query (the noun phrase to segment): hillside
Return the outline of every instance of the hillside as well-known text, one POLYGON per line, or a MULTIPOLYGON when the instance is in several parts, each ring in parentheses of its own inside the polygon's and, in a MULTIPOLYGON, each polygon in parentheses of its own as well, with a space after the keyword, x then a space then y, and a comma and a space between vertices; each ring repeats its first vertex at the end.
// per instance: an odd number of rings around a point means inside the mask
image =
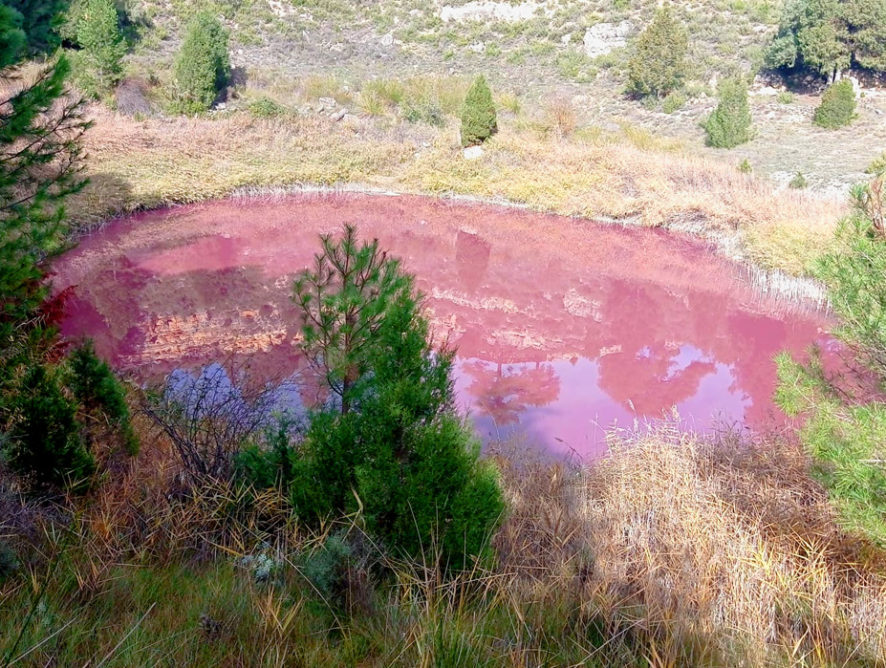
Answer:
MULTIPOLYGON (((127 8, 136 40, 127 71, 150 84, 155 96, 169 81, 170 65, 188 17, 199 7, 209 8, 223 16, 231 32, 236 85, 229 107, 241 106, 263 95, 291 108, 307 111, 320 98, 334 98, 352 113, 378 115, 385 108, 376 91, 365 92, 370 80, 402 82, 419 76, 429 86, 455 98, 475 73, 485 73, 511 109, 519 109, 521 118, 545 115, 568 104, 578 126, 612 131, 627 123, 679 141, 687 152, 708 154, 735 167, 746 159, 754 169, 784 187, 797 172, 804 173, 811 188, 842 198, 848 185, 862 179, 864 170, 886 147, 886 96, 872 75, 860 75, 864 92, 859 102, 859 118, 851 127, 835 132, 814 127, 810 122, 824 80, 809 76, 786 82, 765 73, 756 77, 751 98, 756 134, 752 142, 733 151, 704 150, 700 123, 714 107, 717 81, 735 72, 758 72, 781 15, 781 3, 750 1, 676 3, 677 16, 689 32, 690 75, 682 91, 663 102, 641 103, 623 95, 629 46, 653 15, 656 2, 472 2, 464 3, 376 2, 253 0, 243 2, 157 3, 150 0, 132 0, 127 8)), ((435 117, 435 109, 417 107, 411 115, 435 117)))

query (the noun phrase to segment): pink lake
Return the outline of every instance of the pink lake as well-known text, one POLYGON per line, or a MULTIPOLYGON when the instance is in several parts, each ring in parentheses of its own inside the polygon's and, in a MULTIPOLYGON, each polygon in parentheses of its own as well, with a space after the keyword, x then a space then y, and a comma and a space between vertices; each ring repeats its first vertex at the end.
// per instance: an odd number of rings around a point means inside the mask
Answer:
POLYGON ((298 320, 290 298, 292 277, 312 260, 320 233, 337 233, 344 223, 355 223, 362 237, 375 237, 415 275, 436 337, 446 338, 458 348, 456 387, 458 401, 485 440, 518 431, 556 453, 572 453, 589 460, 604 451, 606 429, 644 424, 677 414, 684 428, 703 431, 727 424, 760 431, 783 423, 771 400, 775 385, 774 355, 785 348, 799 354, 814 342, 828 342, 824 317, 756 294, 743 269, 699 242, 655 230, 619 227, 514 209, 409 196, 325 195, 308 194, 258 199, 234 199, 144 213, 113 222, 55 262, 54 289, 74 288, 63 326, 64 336, 94 338, 98 351, 120 369, 144 380, 161 378, 173 370, 218 361, 245 366, 257 378, 281 380, 305 367, 298 351, 298 320))

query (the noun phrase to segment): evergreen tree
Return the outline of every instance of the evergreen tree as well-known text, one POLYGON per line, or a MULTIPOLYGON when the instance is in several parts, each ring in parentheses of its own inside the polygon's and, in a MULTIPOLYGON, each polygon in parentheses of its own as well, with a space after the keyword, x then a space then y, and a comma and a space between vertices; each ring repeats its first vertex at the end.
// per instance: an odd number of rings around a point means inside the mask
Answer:
POLYGON ((6 454, 12 468, 40 485, 74 485, 79 488, 85 488, 89 477, 95 471, 95 461, 83 441, 80 428, 76 418, 77 404, 66 395, 57 372, 39 363, 30 366, 16 389, 10 403, 16 418, 10 431, 10 441, 6 454))
POLYGON ((776 401, 788 415, 805 417, 800 437, 812 457, 815 475, 821 480, 847 528, 862 532, 879 545, 886 546, 886 472, 883 463, 886 458, 886 405, 879 399, 886 390, 886 286, 883 281, 886 271, 886 183, 881 175, 867 185, 853 189, 854 210, 838 229, 838 250, 823 257, 816 268, 816 275, 828 288, 828 296, 840 324, 834 333, 844 345, 849 357, 844 366, 847 373, 835 376, 822 362, 816 349, 808 362, 803 365, 784 353, 777 358, 779 380, 776 401))
POLYGON ((707 134, 707 144, 714 147, 723 148, 732 148, 750 140, 752 132, 752 122, 748 100, 747 85, 742 78, 738 77, 724 80, 719 87, 719 102, 717 107, 703 124, 707 134))
POLYGON ((10 9, 27 18, 27 51, 29 55, 50 53, 60 44, 57 29, 61 23, 62 13, 67 5, 67 0, 5 0, 4 4, 10 9))
POLYGON ((42 484, 80 483, 91 474, 95 466, 80 416, 110 416, 129 447, 135 444, 128 418, 113 390, 108 367, 90 362, 91 349, 76 355, 70 366, 46 354, 54 342, 54 329, 46 303, 46 260, 64 247, 64 197, 82 188, 85 182, 80 176, 82 153, 80 138, 89 125, 83 118, 81 103, 65 95, 69 66, 64 56, 59 56, 26 81, 18 79, 16 67, 28 55, 39 52, 48 39, 43 31, 45 3, 21 3, 23 7, 35 7, 36 15, 25 14, 0 4, 0 76, 13 83, 11 95, 0 108, 0 428, 4 435, 0 442, 12 467, 42 484), (23 27, 39 27, 35 44, 23 27))
MULTIPOLYGON (((60 56, 41 70, 31 83, 20 86, 0 112, 0 269, 0 395, 5 384, 25 358, 35 339, 39 339, 45 331, 38 309, 45 297, 45 258, 62 247, 64 213, 62 203, 67 195, 80 189, 85 183, 80 177, 82 151, 79 139, 89 124, 84 120, 80 103, 63 97, 69 66, 64 56, 60 56)), ((32 24, 32 17, 23 15, 6 6, 0 6, 0 33, 4 38, 0 43, 0 75, 8 80, 17 78, 14 66, 34 49, 21 26, 32 24)))
POLYGON ((480 75, 474 81, 466 96, 461 117, 461 142, 464 147, 480 144, 497 132, 497 120, 496 111, 491 92, 484 77, 480 75))
POLYGON ((854 65, 886 72, 886 2, 882 0, 793 0, 785 6, 779 29, 766 54, 765 62, 768 67, 779 69, 807 68, 834 80, 840 72, 854 65))
POLYGON ((686 74, 687 67, 688 39, 687 31, 673 15, 670 6, 666 5, 656 11, 652 21, 639 36, 633 48, 633 54, 628 63, 628 92, 641 97, 650 96, 663 97, 680 86, 686 74))
POLYGON ((83 67, 81 79, 87 92, 95 96, 107 91, 119 81, 122 71, 122 59, 127 49, 119 28, 119 16, 114 0, 85 0, 76 27, 76 39, 82 50, 81 62, 83 67))
POLYGON ((854 90, 851 81, 844 79, 828 87, 822 95, 820 104, 815 110, 813 120, 815 124, 828 129, 836 129, 850 124, 855 117, 855 111, 856 103, 854 90))
POLYGON ((178 97, 178 110, 187 113, 196 113, 209 109, 221 90, 225 87, 230 76, 230 67, 228 51, 228 33, 216 17, 201 11, 191 22, 175 64, 175 73, 178 97))
POLYGON ((392 550, 428 560, 439 555, 444 566, 461 568, 489 554, 488 540, 505 509, 496 470, 479 459, 479 444, 455 412, 451 376, 453 352, 432 348, 427 320, 420 314, 420 297, 414 290, 412 277, 400 270, 399 262, 380 251, 376 242, 359 244, 354 227, 347 226, 341 239, 322 238, 323 249, 314 266, 295 281, 295 300, 303 314, 304 350, 321 368, 331 390, 342 402, 313 414, 304 441, 286 451, 275 438, 271 450, 248 449, 237 461, 242 475, 254 484, 274 478, 288 491, 297 515, 310 522, 362 510, 367 528, 392 550))

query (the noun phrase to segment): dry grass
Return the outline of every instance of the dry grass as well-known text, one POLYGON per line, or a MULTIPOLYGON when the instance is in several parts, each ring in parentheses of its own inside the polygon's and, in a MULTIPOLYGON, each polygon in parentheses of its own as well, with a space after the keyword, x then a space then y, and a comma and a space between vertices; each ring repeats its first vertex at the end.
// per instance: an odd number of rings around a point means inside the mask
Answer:
POLYGON ((579 130, 572 141, 551 137, 546 128, 505 126, 487 145, 483 159, 465 162, 459 149, 456 126, 442 128, 359 119, 338 124, 323 118, 286 116, 270 119, 254 119, 243 113, 212 118, 134 120, 95 109, 96 126, 88 136, 90 187, 68 207, 78 222, 96 222, 112 214, 147 207, 219 197, 245 186, 266 187, 307 183, 327 185, 353 183, 419 193, 469 195, 524 204, 536 209, 591 218, 607 218, 653 226, 667 226, 708 237, 737 236, 747 258, 763 266, 801 275, 830 243, 833 227, 845 209, 842 204, 799 192, 777 192, 770 184, 737 172, 731 167, 688 155, 669 142, 627 126, 619 132, 579 130))
POLYGON ((498 538, 507 562, 518 574, 514 597, 558 598, 571 590, 583 612, 600 617, 609 637, 640 646, 652 665, 837 665, 882 663, 886 658, 886 583, 882 553, 838 531, 824 493, 808 476, 806 458, 792 446, 771 443, 754 447, 727 440, 711 445, 677 434, 660 433, 629 444, 620 443, 612 456, 570 480, 567 471, 535 467, 530 473, 515 471, 509 488, 516 511, 498 538))
POLYGON ((307 576, 307 563, 337 527, 354 527, 354 518, 311 534, 292 523, 279 496, 264 492, 247 503, 245 496, 222 484, 208 484, 197 494, 176 494, 176 468, 164 441, 149 442, 130 471, 118 475, 75 513, 67 546, 58 516, 40 515, 41 553, 27 566, 28 576, 0 588, 0 637, 12 637, 40 585, 51 587, 22 648, 33 648, 24 665, 81 664, 91 656, 113 656, 113 666, 152 662, 188 664, 421 666, 636 665, 876 665, 886 660, 886 561, 882 552, 837 529, 823 491, 808 477, 806 459, 796 448, 776 442, 751 446, 727 437, 713 444, 663 431, 628 442, 613 443, 613 455, 585 471, 537 459, 509 444, 497 449, 511 512, 496 538, 499 564, 447 582, 430 562, 405 562, 377 553, 389 576, 380 580, 374 568, 358 565, 347 570, 344 607, 324 597, 307 576), (237 558, 259 550, 272 555, 280 567, 270 582, 255 582, 237 558), (59 548, 65 553, 62 562, 50 561, 59 548))

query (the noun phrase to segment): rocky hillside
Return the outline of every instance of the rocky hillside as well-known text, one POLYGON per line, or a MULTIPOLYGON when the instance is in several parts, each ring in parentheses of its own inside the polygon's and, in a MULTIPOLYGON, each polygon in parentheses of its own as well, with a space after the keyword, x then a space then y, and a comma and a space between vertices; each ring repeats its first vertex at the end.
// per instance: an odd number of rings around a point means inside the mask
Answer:
MULTIPOLYGON (((690 152, 707 152, 736 166, 742 163, 785 187, 801 172, 809 188, 842 198, 848 185, 864 178, 864 170, 886 147, 886 96, 873 79, 861 79, 857 122, 835 133, 812 126, 811 118, 825 80, 812 77, 786 82, 762 70, 763 54, 778 26, 783 3, 766 0, 707 0, 674 3, 677 17, 689 32, 690 76, 681 90, 662 100, 640 102, 624 96, 626 66, 632 43, 657 8, 656 0, 528 0, 524 2, 487 0, 419 2, 415 0, 202 0, 188 4, 179 0, 128 0, 127 17, 133 38, 128 71, 142 89, 161 90, 168 82, 171 63, 187 19, 197 8, 207 8, 222 16, 230 31, 236 87, 225 105, 231 107, 261 98, 308 113, 324 112, 378 115, 389 101, 363 92, 367 81, 400 82, 421 78, 431 97, 445 97, 439 109, 413 109, 406 118, 436 122, 457 109, 468 78, 479 72, 486 74, 499 95, 499 103, 524 120, 567 113, 571 125, 617 131, 627 124, 673 139, 690 152), (700 122, 715 108, 717 81, 734 72, 758 73, 750 90, 756 139, 732 151, 706 150, 700 122)), ((136 106, 142 112, 160 106, 148 104, 136 106)))

